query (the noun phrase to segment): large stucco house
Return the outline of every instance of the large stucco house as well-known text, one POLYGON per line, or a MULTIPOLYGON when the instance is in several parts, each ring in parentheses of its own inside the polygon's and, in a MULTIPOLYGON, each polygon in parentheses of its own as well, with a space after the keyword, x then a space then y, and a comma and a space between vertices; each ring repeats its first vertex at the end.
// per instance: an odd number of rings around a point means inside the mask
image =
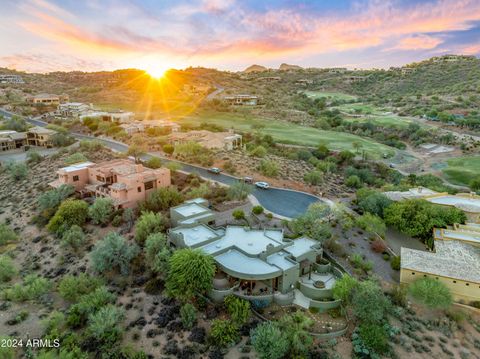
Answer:
POLYGON ((105 197, 111 198, 117 208, 128 208, 135 207, 141 202, 146 200, 151 192, 158 188, 169 186, 171 183, 170 171, 165 168, 153 169, 147 168, 142 165, 126 159, 120 159, 116 160, 103 162, 97 164, 90 162, 83 162, 59 169, 57 172, 58 177, 56 181, 49 183, 52 187, 56 188, 64 184, 72 184, 79 193, 85 196, 105 197))
POLYGON ((170 209, 172 223, 177 226, 169 230, 168 237, 170 245, 176 248, 197 248, 212 256, 216 263, 217 269, 210 297, 220 302, 225 296, 233 294, 251 301, 273 302, 283 305, 294 303, 306 308, 315 307, 321 310, 333 309, 341 303, 332 299, 332 289, 336 279, 342 276, 342 272, 323 259, 323 252, 319 243, 311 238, 286 239, 281 229, 254 229, 238 226, 215 227, 211 224, 214 219, 213 212, 208 209, 205 200, 196 199, 170 209))

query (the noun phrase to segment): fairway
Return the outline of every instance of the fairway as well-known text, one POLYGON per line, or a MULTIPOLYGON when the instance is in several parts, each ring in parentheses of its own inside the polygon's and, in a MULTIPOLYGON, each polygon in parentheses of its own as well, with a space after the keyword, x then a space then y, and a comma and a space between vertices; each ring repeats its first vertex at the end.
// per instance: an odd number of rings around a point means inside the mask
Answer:
POLYGON ((306 95, 311 98, 330 98, 334 100, 356 100, 357 98, 356 96, 350 95, 344 93, 336 92, 311 91, 304 91, 305 95, 306 95))
POLYGON ((454 184, 460 185, 464 185, 469 186, 470 181, 480 176, 480 156, 473 156, 471 157, 463 157, 451 159, 447 161, 447 166, 442 170, 443 174, 447 180, 454 184))
POLYGON ((263 134, 269 134, 279 143, 308 146, 316 147, 321 143, 326 145, 333 150, 348 150, 355 151, 353 147, 354 142, 360 143, 362 147, 371 158, 380 158, 386 153, 393 156, 397 150, 393 148, 374 141, 344 132, 326 131, 314 128, 278 121, 255 118, 247 115, 244 116, 236 114, 222 114, 215 113, 211 114, 203 114, 196 117, 190 117, 178 120, 179 124, 198 125, 202 122, 219 125, 227 129, 232 128, 241 131, 254 131, 252 126, 257 125, 263 126, 259 131, 263 134))

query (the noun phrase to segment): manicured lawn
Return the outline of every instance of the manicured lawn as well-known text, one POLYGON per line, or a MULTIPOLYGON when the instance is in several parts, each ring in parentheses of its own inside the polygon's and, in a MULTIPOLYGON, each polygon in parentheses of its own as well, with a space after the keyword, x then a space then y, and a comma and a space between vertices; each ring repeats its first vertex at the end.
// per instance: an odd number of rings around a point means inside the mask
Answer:
POLYGON ((333 92, 313 91, 306 91, 304 92, 308 97, 315 98, 322 98, 327 97, 331 98, 335 100, 356 100, 357 97, 343 93, 337 92, 333 92))
POLYGON ((345 118, 346 121, 353 122, 370 122, 377 125, 385 127, 394 127, 402 129, 407 128, 409 124, 413 121, 399 116, 393 115, 384 115, 376 116, 378 115, 373 115, 368 117, 352 118, 345 118))
POLYGON ((203 122, 219 125, 227 129, 232 128, 242 131, 253 131, 252 125, 263 125, 264 127, 258 131, 264 134, 270 134, 277 141, 281 143, 308 146, 318 146, 321 142, 334 150, 343 150, 345 149, 354 151, 352 143, 357 142, 361 144, 364 151, 373 158, 381 158, 384 152, 393 155, 396 149, 371 140, 354 135, 342 132, 326 131, 280 121, 267 120, 253 117, 247 114, 243 115, 226 113, 222 114, 217 113, 209 114, 204 113, 194 117, 189 117, 178 120, 179 124, 198 125, 203 122))
POLYGON ((473 156, 471 157, 464 157, 454 158, 447 161, 447 166, 442 170, 443 174, 447 180, 454 184, 460 185, 464 185, 468 186, 471 180, 480 176, 480 156, 473 156))

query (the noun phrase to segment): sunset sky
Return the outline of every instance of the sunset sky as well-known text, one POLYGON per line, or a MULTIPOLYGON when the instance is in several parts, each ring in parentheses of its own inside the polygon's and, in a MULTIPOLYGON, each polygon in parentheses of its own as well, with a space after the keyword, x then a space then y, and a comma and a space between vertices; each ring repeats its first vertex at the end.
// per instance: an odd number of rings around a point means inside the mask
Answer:
POLYGON ((366 68, 395 66, 446 53, 480 55, 480 0, 334 0, 301 1, 201 0, 196 1, 168 0, 67 0, 63 1, 43 0, 2 0, 2 10, 0 16, 0 66, 29 71, 44 72, 63 70, 109 70, 133 67, 148 70, 202 66, 230 70, 241 70, 254 63, 270 67, 277 67, 283 62, 309 67, 328 67, 341 66, 366 68))

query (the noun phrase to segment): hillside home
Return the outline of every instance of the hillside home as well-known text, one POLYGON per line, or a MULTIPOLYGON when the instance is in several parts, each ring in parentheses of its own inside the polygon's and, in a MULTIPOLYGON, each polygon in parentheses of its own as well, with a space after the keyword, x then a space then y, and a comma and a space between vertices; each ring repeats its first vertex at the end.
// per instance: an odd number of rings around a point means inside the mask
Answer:
POLYGON ((305 86, 312 84, 313 84, 313 80, 309 79, 300 79, 295 82, 297 84, 299 84, 305 86))
POLYGON ((134 120, 134 118, 135 114, 133 112, 113 111, 111 112, 102 112, 101 111, 100 116, 103 121, 105 121, 124 124, 122 123, 128 123, 134 120))
POLYGON ((240 95, 225 96, 224 99, 225 102, 231 105, 242 106, 256 106, 258 103, 258 97, 256 96, 251 95, 239 94, 240 95))
POLYGON ((61 103, 68 102, 69 97, 67 96, 69 95, 60 95, 48 94, 44 93, 42 94, 38 94, 27 98, 27 101, 30 102, 35 105, 57 106, 61 103))
POLYGON ((170 121, 159 119, 161 120, 147 120, 139 121, 138 123, 142 125, 145 129, 155 128, 166 129, 171 131, 169 132, 177 132, 179 131, 181 127, 178 123, 170 121))
POLYGON ((14 131, 4 130, 6 131, 0 131, 0 152, 2 152, 21 148, 25 145, 26 141, 26 133, 21 131, 21 133, 14 131))
POLYGON ((328 69, 328 73, 342 74, 348 71, 348 69, 346 68, 342 68, 338 67, 340 68, 330 68, 328 69))
POLYGON ((171 181, 170 172, 167 168, 151 169, 147 168, 142 165, 126 159, 119 159, 96 164, 91 162, 85 162, 76 164, 57 170, 58 179, 49 185, 56 188, 64 184, 69 184, 74 186, 77 192, 84 196, 104 197, 112 199, 116 208, 128 208, 137 207, 138 203, 146 200, 149 194, 153 192, 156 188, 171 186, 171 181))
POLYGON ((218 149, 233 150, 242 147, 242 136, 231 132, 212 132, 205 130, 193 130, 195 131, 171 133, 168 137, 168 139, 171 144, 176 145, 191 142, 195 142, 201 144, 203 147, 211 149, 218 149))
POLYGON ((480 300, 480 225, 472 222, 465 225, 456 225, 452 228, 444 229, 434 228, 434 252, 429 252, 405 248, 401 248, 401 263, 400 282, 407 284, 423 277, 429 277, 441 281, 449 288, 455 301, 467 304, 480 300))
POLYGON ((58 116, 66 118, 79 118, 88 114, 92 110, 92 106, 87 104, 76 102, 66 102, 68 103, 60 104, 58 107, 56 113, 58 116))
POLYGON ((279 229, 253 229, 237 226, 230 226, 215 228, 206 224, 212 217, 207 216, 213 213, 203 204, 201 199, 197 199, 171 209, 171 216, 179 226, 168 230, 168 243, 175 248, 193 248, 200 249, 214 258, 217 268, 210 297, 216 301, 222 301, 225 296, 232 294, 248 300, 286 305, 294 303, 306 308, 314 307, 320 310, 330 309, 339 306, 341 302, 332 300, 332 289, 336 280, 341 277, 342 273, 322 258, 323 252, 319 242, 306 237, 293 240, 284 238, 283 231, 279 229), (180 213, 184 220, 178 221, 180 213))
POLYGON ((9 74, 0 74, 0 83, 20 84, 21 84, 25 83, 24 82, 23 78, 19 75, 9 74))
POLYGON ((256 79, 260 81, 271 82, 277 82, 282 80, 282 78, 278 76, 261 76, 263 77, 259 77, 256 79))
POLYGON ((54 147, 52 139, 52 136, 58 132, 39 126, 34 126, 36 127, 29 128, 26 133, 26 145, 33 146, 39 146, 43 147, 50 148, 54 147))
POLYGON ((346 82, 351 83, 357 83, 367 81, 365 80, 369 77, 365 76, 349 76, 345 78, 346 82))

